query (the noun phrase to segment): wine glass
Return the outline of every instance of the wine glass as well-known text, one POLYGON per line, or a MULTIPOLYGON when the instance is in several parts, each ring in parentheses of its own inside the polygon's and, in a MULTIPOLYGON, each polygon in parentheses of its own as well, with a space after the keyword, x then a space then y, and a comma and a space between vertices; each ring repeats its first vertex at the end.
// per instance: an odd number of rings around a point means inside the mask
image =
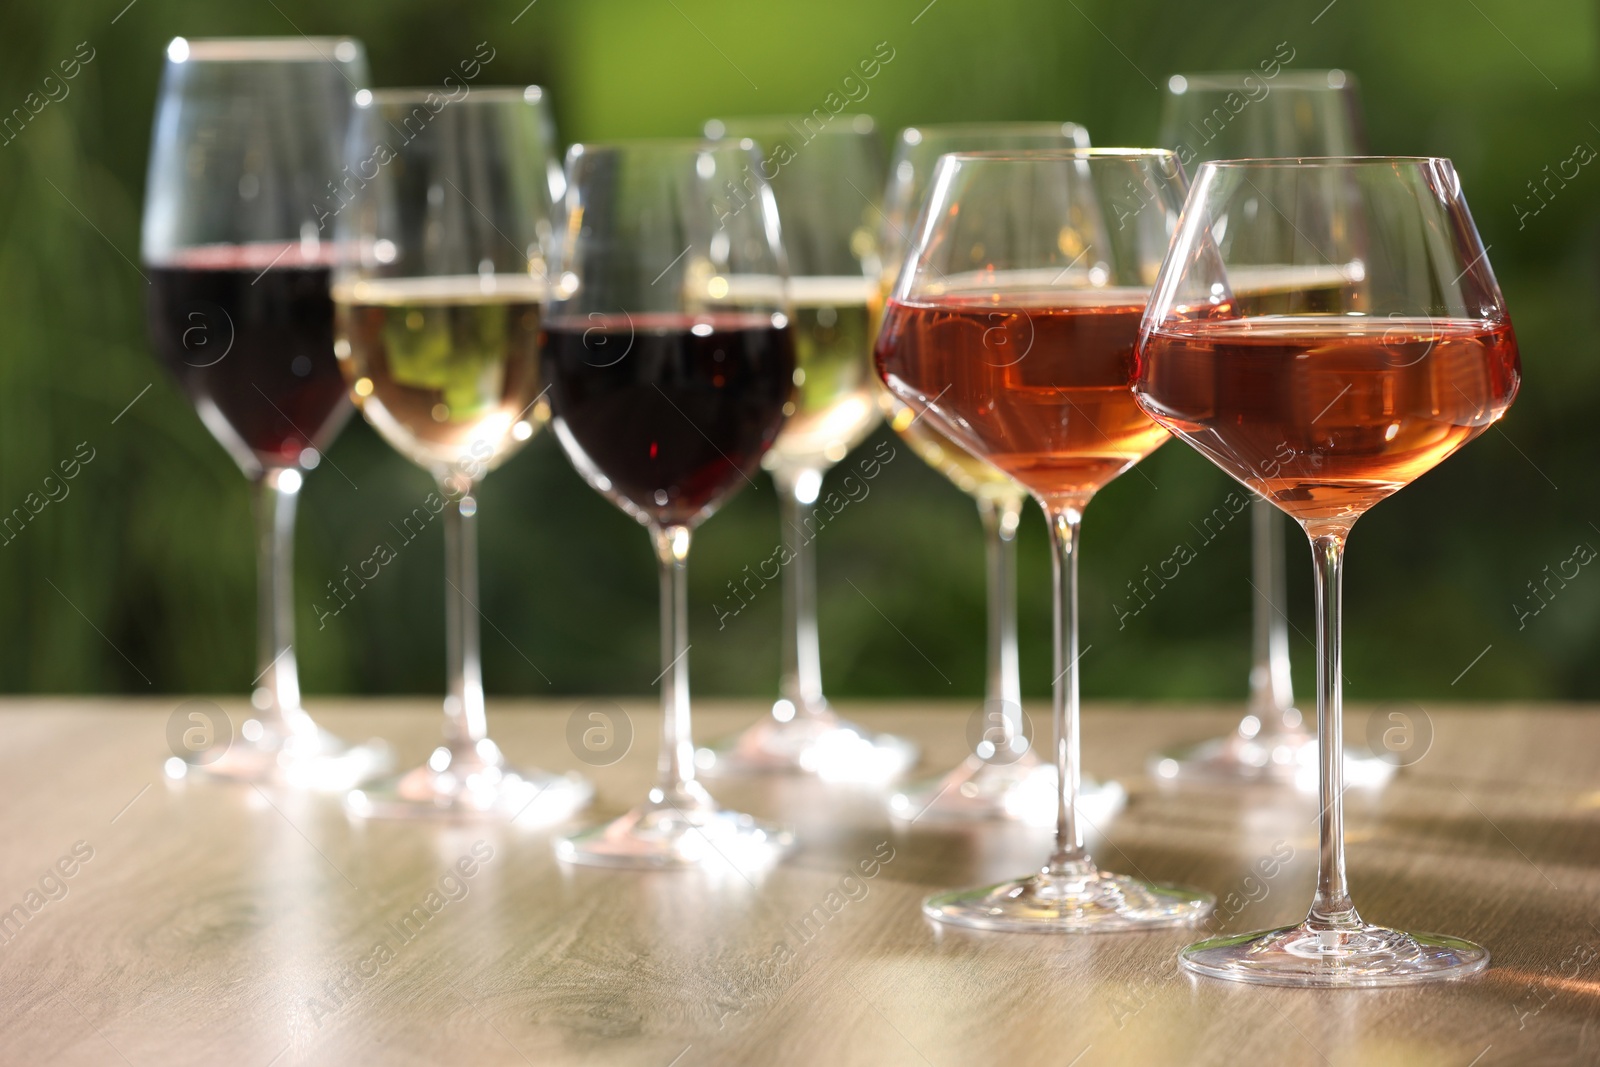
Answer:
MULTIPOLYGON (((1174 150, 1187 168, 1215 159, 1358 155, 1367 149, 1357 80, 1345 70, 1257 71, 1172 75, 1164 97, 1159 144, 1174 150)), ((1284 561, 1285 520, 1275 507, 1254 495, 1252 509, 1252 661, 1247 712, 1232 735, 1153 754, 1149 770, 1158 781, 1248 781, 1293 784, 1310 791, 1316 787, 1316 738, 1293 701, 1284 561)), ((1275 263, 1232 277, 1235 300, 1250 302, 1263 313, 1292 299, 1317 299, 1320 292, 1340 286, 1340 277, 1320 267, 1296 271, 1275 263)), ((1352 784, 1381 785, 1396 766, 1363 750, 1346 749, 1346 777, 1352 784)))
POLYGON ((663 729, 658 782, 644 803, 614 821, 557 842, 557 856, 571 862, 630 867, 763 866, 792 845, 791 833, 717 806, 695 775, 689 705, 686 565, 692 530, 753 476, 780 432, 794 392, 795 344, 786 308, 785 266, 776 207, 756 150, 730 142, 658 141, 573 146, 568 153, 564 227, 552 269, 553 286, 540 344, 556 436, 583 478, 649 531, 660 567, 663 729))
MULTIPOLYGON (((1055 767, 1034 749, 1023 714, 1017 645, 1015 541, 1027 491, 998 468, 971 455, 944 436, 933 423, 882 391, 880 395, 894 430, 919 457, 976 500, 984 533, 987 582, 987 659, 985 699, 976 724, 974 750, 958 767, 944 774, 911 783, 890 798, 890 813, 901 820, 956 822, 996 819, 1052 826, 1056 813, 1055 767)), ((906 128, 897 135, 879 233, 885 254, 882 284, 885 294, 892 287, 911 244, 910 232, 926 197, 935 163, 945 153, 1008 149, 1021 150, 1089 147, 1089 136, 1082 126, 1069 122, 931 124, 906 128)), ((1110 817, 1125 801, 1125 793, 1117 782, 1081 782, 1077 808, 1092 821, 1110 817)))
POLYGON ((350 412, 335 357, 329 277, 334 247, 321 204, 340 173, 342 145, 351 120, 351 97, 368 79, 363 47, 352 38, 179 39, 169 41, 154 124, 142 224, 141 256, 149 277, 147 312, 152 347, 193 401, 202 421, 252 482, 257 525, 258 668, 251 697, 252 714, 225 749, 209 748, 166 762, 173 778, 197 769, 213 775, 340 790, 387 768, 390 756, 381 742, 350 746, 318 727, 302 707, 294 647, 292 546, 296 505, 306 472, 316 467, 350 412))
POLYGON ((734 737, 696 751, 697 765, 708 774, 803 770, 829 780, 883 781, 901 774, 916 762, 917 746, 902 738, 873 732, 838 717, 823 694, 816 606, 816 523, 813 513, 826 471, 844 458, 880 422, 879 387, 871 363, 871 349, 881 315, 880 262, 870 216, 883 183, 882 149, 871 117, 842 115, 818 130, 799 117, 710 120, 706 136, 757 147, 777 205, 788 259, 797 365, 794 410, 763 462, 778 491, 784 553, 784 636, 779 698, 760 722, 734 737))
POLYGON ((392 89, 357 93, 358 120, 346 156, 355 184, 336 219, 341 254, 334 282, 336 353, 351 394, 369 423, 393 448, 432 477, 436 491, 419 502, 424 522, 441 513, 445 536, 447 690, 443 742, 421 766, 350 792, 346 808, 361 817, 496 817, 534 825, 565 819, 588 802, 594 790, 581 776, 512 768, 487 732, 480 652, 475 488, 484 476, 522 448, 548 418, 539 368, 538 338, 551 227, 548 162, 554 151, 554 128, 541 87, 472 87, 454 101, 430 90, 392 89))
POLYGON ((1348 894, 1344 864, 1340 649, 1341 579, 1345 542, 1356 519, 1482 433, 1508 409, 1521 380, 1517 346, 1504 301, 1448 159, 1349 157, 1205 163, 1201 166, 1142 324, 1134 390, 1139 403, 1157 421, 1298 522, 1310 539, 1317 582, 1320 845, 1316 894, 1305 922, 1294 927, 1204 941, 1183 950, 1182 965, 1197 973, 1239 981, 1306 986, 1392 985, 1472 974, 1488 965, 1484 948, 1455 938, 1396 931, 1364 922, 1348 894), (1298 294, 1264 309, 1235 297, 1233 277, 1253 278, 1265 267, 1338 273, 1342 283, 1315 294, 1298 294), (1352 230, 1364 233, 1361 259, 1348 260, 1340 241, 1352 230))
POLYGON ((982 928, 1046 932, 1100 932, 1193 923, 1211 910, 1211 895, 1099 870, 1085 849, 1076 795, 1079 773, 1079 673, 1077 571, 1082 514, 1093 494, 1167 440, 1165 432, 1138 409, 1127 386, 1146 296, 1182 201, 1184 175, 1173 153, 1156 150, 1078 150, 958 154, 941 157, 912 248, 888 305, 876 352, 878 369, 890 391, 958 444, 1027 487, 1044 510, 1054 543, 1055 608, 1054 715, 1057 782, 1056 850, 1039 873, 998 885, 942 893, 926 899, 922 911, 935 920, 982 928))

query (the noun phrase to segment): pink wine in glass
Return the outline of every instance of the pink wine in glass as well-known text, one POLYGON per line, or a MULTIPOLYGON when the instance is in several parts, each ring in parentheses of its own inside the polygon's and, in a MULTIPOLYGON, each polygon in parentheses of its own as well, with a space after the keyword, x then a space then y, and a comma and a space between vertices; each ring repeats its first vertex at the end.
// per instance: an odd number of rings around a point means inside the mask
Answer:
POLYGON ((1153 331, 1140 351, 1136 373, 1143 402, 1221 467, 1301 521, 1353 519, 1448 457, 1506 412, 1521 381, 1518 348, 1509 322, 1456 319, 1268 316, 1242 319, 1208 319, 1174 322, 1153 331))
POLYGON ((206 425, 243 466, 274 468, 298 466, 304 449, 326 447, 352 409, 335 355, 329 266, 324 257, 304 257, 299 244, 203 246, 181 252, 150 267, 149 326, 154 348, 189 394, 206 425))
POLYGON ((1144 299, 1143 290, 1064 290, 1059 292, 1007 293, 997 297, 959 296, 930 301, 890 302, 876 352, 879 367, 897 396, 923 396, 966 430, 961 443, 1042 497, 1086 499, 1165 441, 1168 435, 1136 405, 1128 386, 1144 299))
POLYGON ((709 513, 734 487, 751 478, 782 427, 793 389, 795 355, 791 333, 782 315, 771 313, 719 312, 706 314, 656 313, 551 320, 545 326, 541 350, 555 427, 583 475, 602 492, 620 502, 631 514, 663 526, 690 524, 709 513))

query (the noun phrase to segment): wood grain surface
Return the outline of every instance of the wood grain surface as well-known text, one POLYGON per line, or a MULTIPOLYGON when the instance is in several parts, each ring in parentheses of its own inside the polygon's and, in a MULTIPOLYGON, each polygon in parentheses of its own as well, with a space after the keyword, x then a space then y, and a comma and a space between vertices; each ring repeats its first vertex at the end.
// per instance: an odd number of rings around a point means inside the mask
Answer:
MULTIPOLYGON (((1253 1064, 1477 1067, 1600 1062, 1600 707, 1416 708, 1433 727, 1432 748, 1383 791, 1349 793, 1349 856, 1355 901, 1369 920, 1468 937, 1491 948, 1491 970, 1465 982, 1383 991, 1307 991, 1239 986, 1180 975, 1174 954, 1192 936, 1180 931, 1082 937, 967 932, 924 921, 917 905, 932 890, 1019 875, 1047 855, 1049 832, 1025 828, 897 829, 885 818, 881 792, 794 779, 714 786, 719 800, 796 827, 801 847, 765 876, 627 872, 558 866, 546 831, 478 824, 352 823, 334 797, 196 780, 169 782, 161 773, 172 700, 11 699, 0 703, 0 793, 4 796, 0 886, 0 1063, 273 1066, 300 1064, 931 1065, 1253 1064)), ((1298 921, 1309 902, 1315 866, 1315 801, 1289 791, 1160 791, 1142 773, 1148 750, 1229 729, 1234 709, 1094 706, 1084 718, 1087 769, 1128 787, 1129 806, 1090 839, 1101 865, 1210 889, 1225 903, 1212 928, 1235 932, 1298 921), (1262 857, 1293 854, 1269 880, 1259 875, 1262 857)), ((622 700, 635 734, 630 752, 610 767, 586 767, 566 742, 572 701, 492 703, 490 729, 512 760, 588 773, 600 791, 584 822, 621 811, 643 794, 654 772, 658 716, 650 700, 622 700)), ((435 704, 426 700, 314 701, 311 710, 345 737, 386 736, 405 763, 422 759, 438 737, 435 704)), ((923 742, 925 771, 950 767, 964 754, 965 706, 879 703, 842 710, 923 742)), ((757 705, 704 702, 697 707, 697 735, 708 739, 754 720, 757 705)), ((1370 708, 1347 713, 1350 736, 1364 738, 1370 708)), ((240 722, 243 702, 222 702, 240 722)))

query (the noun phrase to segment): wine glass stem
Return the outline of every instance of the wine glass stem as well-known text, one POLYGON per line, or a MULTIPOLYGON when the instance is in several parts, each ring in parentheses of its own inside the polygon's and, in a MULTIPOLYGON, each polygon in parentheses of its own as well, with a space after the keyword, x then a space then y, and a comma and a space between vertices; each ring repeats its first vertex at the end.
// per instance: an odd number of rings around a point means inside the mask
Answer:
POLYGON ((291 468, 271 468, 253 482, 257 529, 258 617, 257 636, 259 669, 251 702, 264 725, 275 726, 286 735, 311 733, 315 728, 301 706, 294 642, 293 598, 293 538, 296 508, 301 479, 300 472, 291 468))
POLYGON ((446 502, 444 517, 446 567, 445 580, 447 671, 448 688, 445 704, 447 740, 457 749, 471 748, 486 735, 479 629, 476 515, 477 503, 472 493, 440 483, 440 491, 446 502))
POLYGON ((978 508, 985 533, 987 573, 987 663, 986 704, 990 715, 998 708, 1008 741, 1024 734, 1022 715, 1017 637, 1016 580, 1016 538, 1024 501, 1019 494, 978 497, 978 508))
POLYGON ((1053 700, 1056 766, 1059 786, 1056 849, 1046 869, 1051 874, 1072 875, 1090 866, 1075 808, 1081 775, 1079 721, 1077 556, 1082 517, 1082 503, 1045 503, 1045 507, 1053 537, 1055 672, 1053 700))
POLYGON ((789 558, 783 568, 784 626, 782 671, 780 677, 780 696, 794 705, 796 715, 820 715, 827 709, 822 687, 816 603, 815 554, 811 524, 822 477, 821 471, 780 469, 772 472, 780 500, 781 535, 789 558))
POLYGON ((1258 731, 1268 733, 1296 728, 1299 724, 1293 701, 1285 591, 1284 520, 1279 510, 1259 495, 1252 498, 1252 561, 1254 593, 1253 626, 1253 663, 1250 675, 1249 711, 1259 721, 1258 731))
POLYGON ((1343 533, 1328 533, 1311 537, 1316 572, 1318 723, 1320 766, 1320 794, 1319 861, 1316 894, 1307 919, 1309 925, 1331 929, 1358 926, 1361 922, 1347 890, 1343 832, 1342 680, 1341 667, 1341 597, 1344 542, 1343 533))
POLYGON ((685 526, 653 527, 652 531, 660 567, 662 673, 660 677, 663 721, 658 770, 662 789, 670 797, 683 797, 695 778, 690 713, 687 634, 688 630, 686 564, 690 543, 690 529, 685 526))

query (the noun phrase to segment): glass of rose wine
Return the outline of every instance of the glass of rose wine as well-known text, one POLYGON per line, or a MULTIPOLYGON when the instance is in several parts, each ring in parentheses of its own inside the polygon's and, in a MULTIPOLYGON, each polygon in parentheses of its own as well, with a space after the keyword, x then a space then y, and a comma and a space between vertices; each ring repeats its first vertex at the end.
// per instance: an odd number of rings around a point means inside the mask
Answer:
POLYGON ((1449 160, 1431 158, 1350 157, 1209 162, 1200 168, 1142 324, 1133 392, 1148 415, 1299 523, 1310 540, 1316 577, 1320 843, 1315 897, 1305 921, 1293 927, 1203 941, 1183 950, 1182 965, 1199 974, 1245 982, 1324 987, 1396 985, 1476 973, 1489 962, 1484 948, 1453 937, 1397 931, 1363 921, 1348 892, 1344 859, 1340 641, 1341 583, 1345 543, 1355 520, 1478 436, 1506 412, 1520 385, 1518 349, 1505 304, 1449 160), (1233 278, 1256 278, 1264 268, 1337 272, 1338 290, 1287 296, 1266 309, 1236 297, 1233 278), (1348 260, 1340 243, 1352 231, 1363 234, 1361 259, 1348 260))
POLYGON ((872 732, 837 715, 823 694, 817 617, 816 540, 822 530, 813 516, 825 475, 874 429, 882 418, 870 355, 881 315, 880 264, 871 217, 883 179, 882 149, 873 120, 867 115, 842 115, 820 128, 808 117, 713 120, 706 124, 706 136, 757 147, 778 208, 787 257, 797 363, 792 413, 763 462, 778 491, 783 548, 784 631, 779 696, 768 715, 741 734, 696 751, 700 769, 711 775, 803 770, 828 780, 883 781, 901 774, 916 762, 917 746, 902 738, 872 732))
MULTIPOLYGON (((973 737, 973 752, 952 771, 908 784, 890 798, 889 810, 898 819, 931 822, 1014 820, 1047 827, 1056 820, 1056 787, 1054 763, 1038 754, 1023 713, 1017 639, 1015 544, 1027 490, 998 468, 971 455, 942 434, 936 425, 882 390, 879 395, 894 429, 919 457, 976 501, 985 537, 987 588, 987 660, 985 698, 973 737)), ((924 203, 937 159, 945 153, 1002 150, 1070 149, 1090 146, 1086 129, 1072 122, 939 124, 907 127, 896 137, 878 236, 884 254, 883 293, 890 292, 911 245, 910 232, 924 203)), ((1095 821, 1111 816, 1126 799, 1119 783, 1081 781, 1077 809, 1095 821)))
POLYGON ((1080 774, 1077 574, 1082 514, 1094 494, 1163 443, 1168 435, 1139 409, 1127 387, 1147 292, 1182 203, 1184 175, 1172 153, 1158 150, 1081 150, 958 154, 942 157, 910 253, 889 302, 876 351, 878 369, 890 391, 957 444, 1027 487, 1045 512, 1054 545, 1055 608, 1054 709, 1057 817, 1056 849, 1040 871, 1011 882, 933 895, 924 902, 924 914, 939 921, 990 929, 1069 933, 1140 929, 1196 922, 1213 906, 1210 894, 1100 870, 1085 849, 1076 792, 1080 774))
POLYGON ((539 366, 538 340, 551 228, 550 160, 554 152, 554 128, 541 87, 472 87, 454 101, 431 90, 367 90, 356 95, 358 118, 346 157, 354 184, 335 221, 341 252, 334 280, 336 354, 352 397, 378 435, 432 478, 435 490, 421 505, 442 515, 445 535, 447 680, 443 742, 422 765, 348 793, 346 808, 361 817, 489 817, 538 826, 565 819, 589 801, 593 789, 581 776, 512 768, 487 733, 480 650, 475 489, 484 476, 520 450, 549 418, 539 366))
POLYGON ((328 290, 334 245, 322 206, 329 184, 338 180, 354 94, 368 79, 361 43, 347 38, 174 39, 169 43, 154 122, 142 226, 141 254, 150 281, 147 310, 151 346, 193 401, 203 423, 253 483, 258 579, 257 662, 250 716, 225 748, 212 747, 166 763, 173 778, 198 770, 212 775, 342 790, 387 768, 390 754, 380 741, 350 746, 317 726, 302 707, 294 646, 292 549, 297 493, 350 414, 333 349, 333 305, 328 290))
MULTIPOLYGON (((1342 70, 1288 71, 1269 65, 1257 71, 1177 74, 1168 79, 1162 110, 1160 144, 1174 150, 1187 169, 1209 160, 1358 155, 1368 150, 1356 77, 1342 70)), ((1200 780, 1291 784, 1311 792, 1316 786, 1317 738, 1293 700, 1284 551, 1286 520, 1276 507, 1254 495, 1252 509, 1252 657, 1246 713, 1232 734, 1151 755, 1150 770, 1159 782, 1200 780)), ((1344 282, 1339 267, 1264 264, 1237 272, 1231 279, 1235 301, 1262 314, 1293 301, 1303 306, 1336 295, 1344 282)), ((1345 750, 1346 777, 1352 784, 1379 785, 1391 775, 1395 765, 1356 747, 1345 750)), ((1340 259, 1347 264, 1359 258, 1357 232, 1340 234, 1340 259)))
POLYGON ((660 567, 662 735, 658 782, 642 804, 610 822, 558 841, 557 856, 568 862, 646 868, 761 867, 774 861, 794 841, 790 832, 718 806, 697 779, 690 725, 686 566, 693 529, 754 476, 782 428, 795 391, 796 347, 789 315, 778 213, 756 149, 725 141, 649 141, 607 145, 579 144, 569 149, 563 227, 551 272, 553 285, 540 340, 554 432, 581 476, 648 531, 660 567))

